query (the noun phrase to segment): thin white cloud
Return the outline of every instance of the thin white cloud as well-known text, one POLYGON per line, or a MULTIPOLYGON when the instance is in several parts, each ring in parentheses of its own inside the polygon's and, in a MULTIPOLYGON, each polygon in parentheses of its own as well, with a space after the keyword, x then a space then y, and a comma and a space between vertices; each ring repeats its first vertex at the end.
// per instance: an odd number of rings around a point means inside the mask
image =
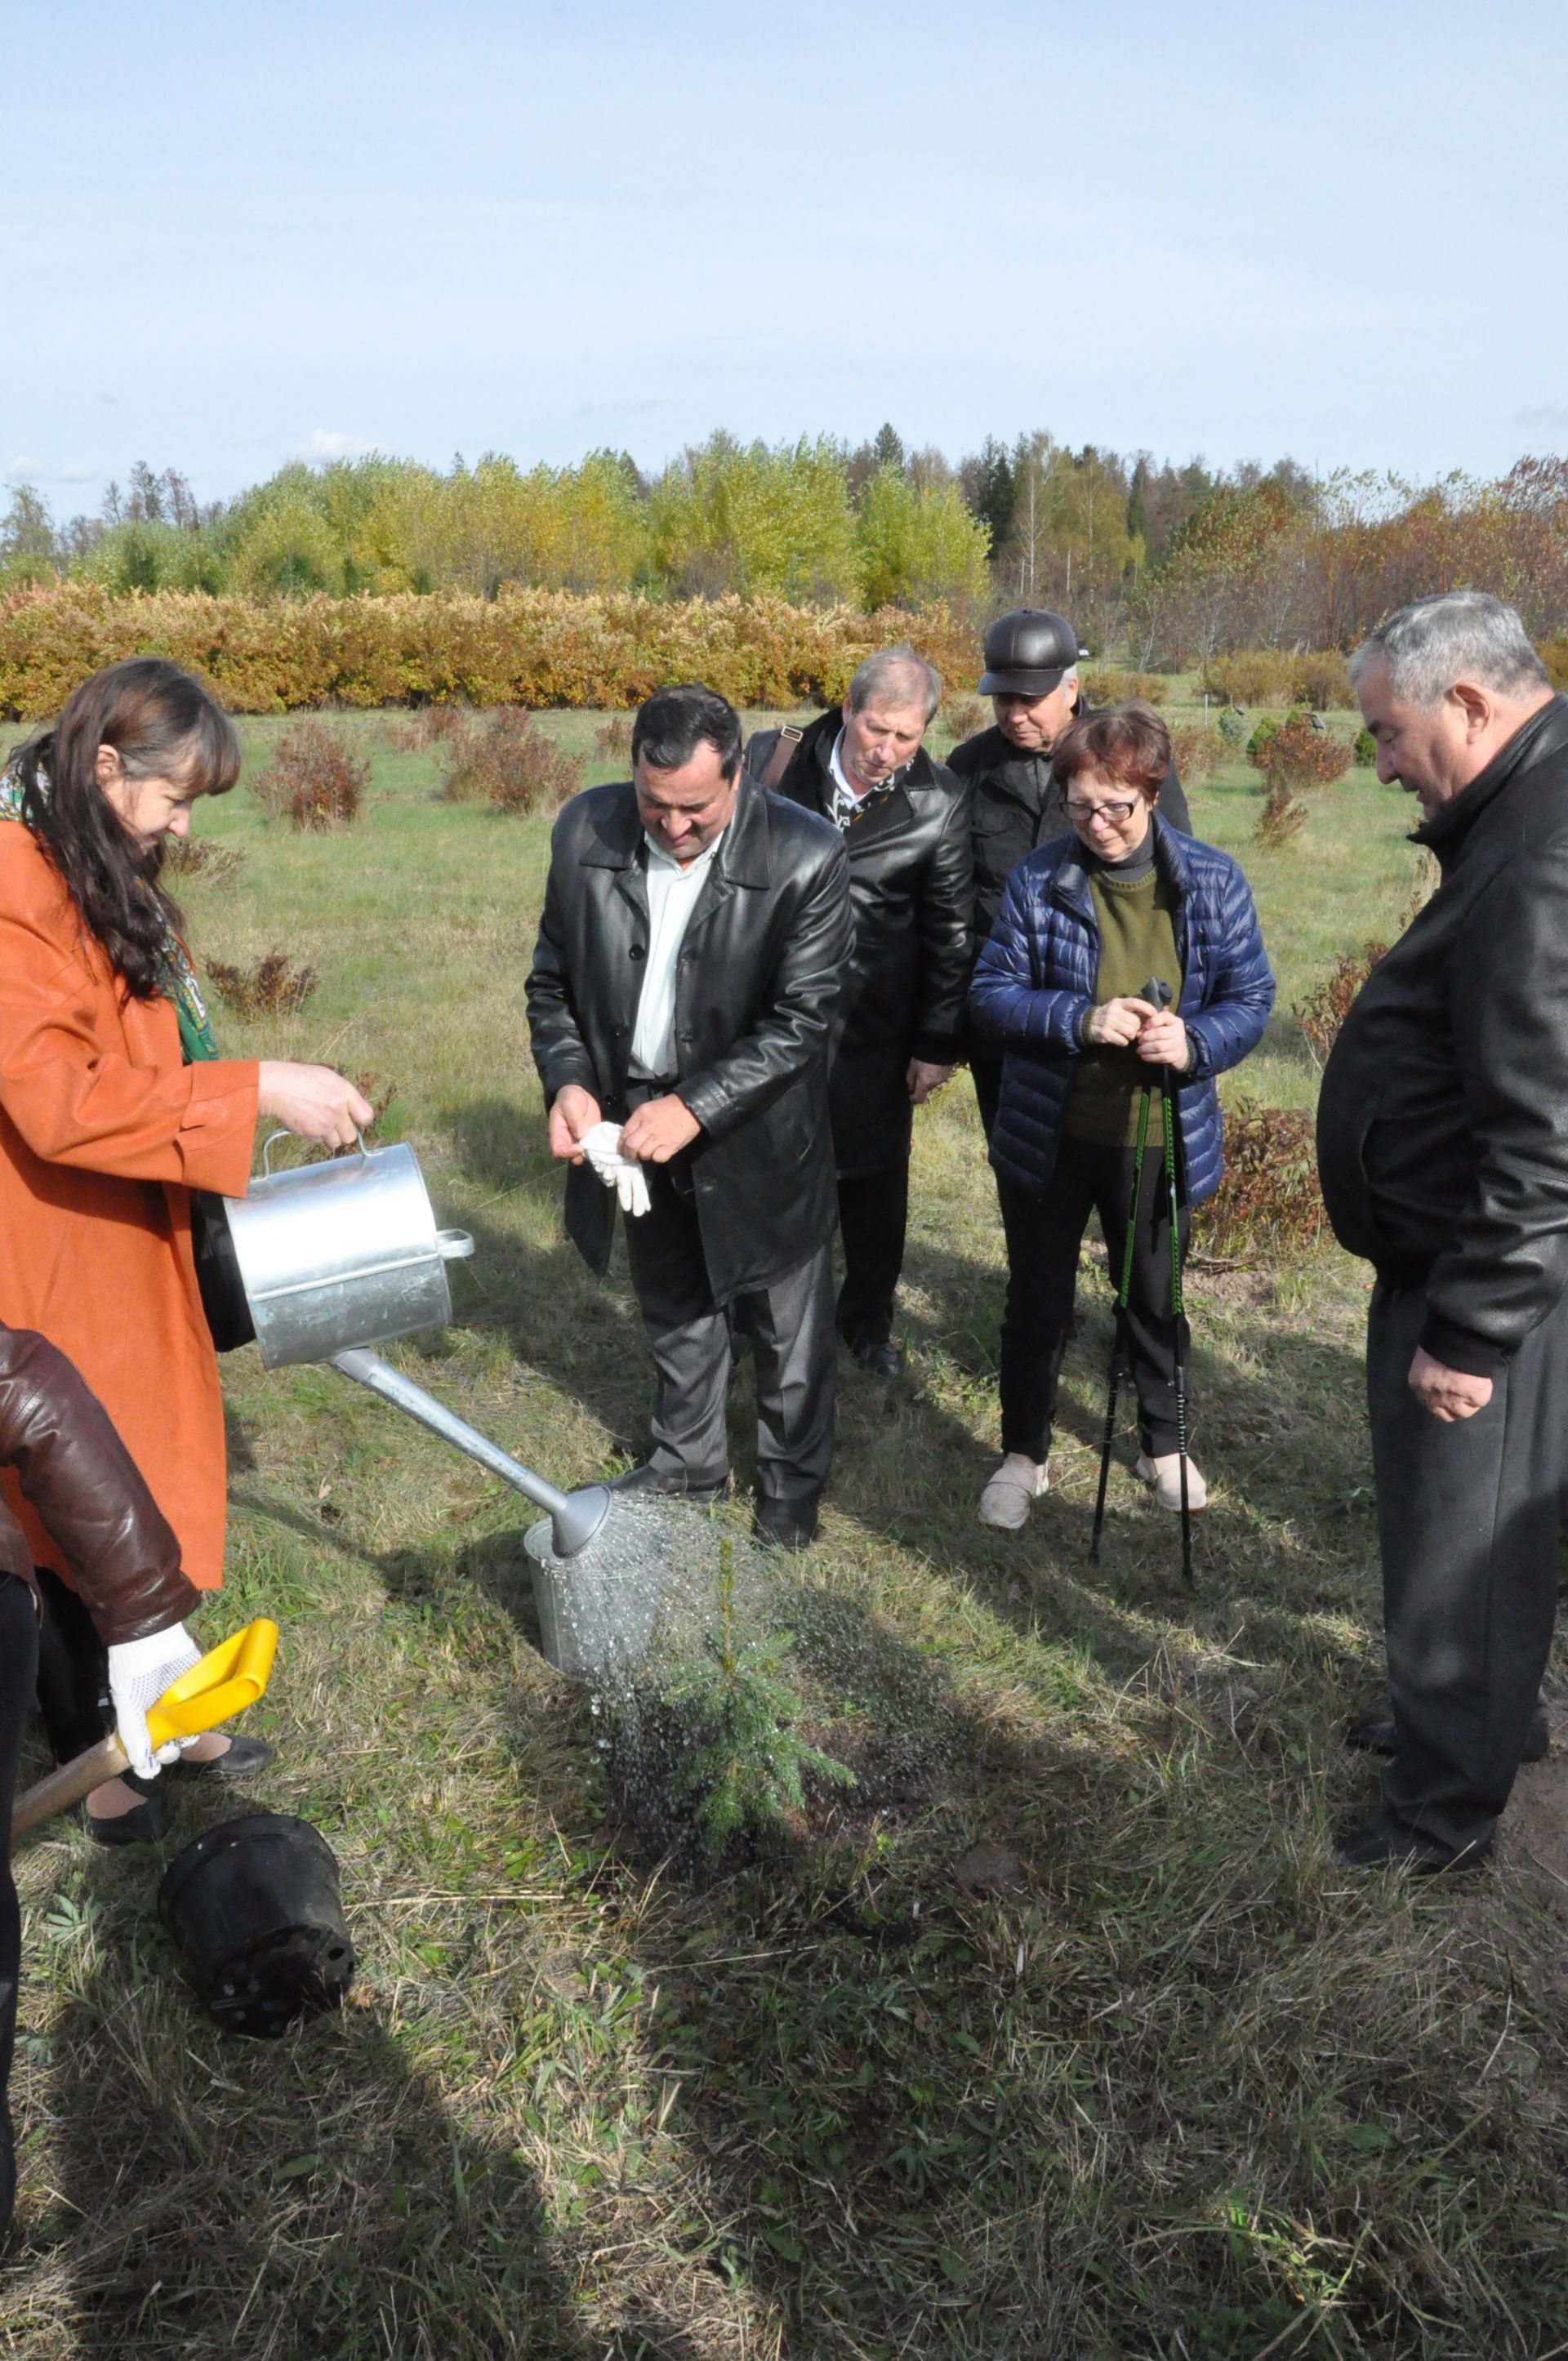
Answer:
POLYGON ((297 448, 293 456, 313 465, 324 465, 331 462, 372 456, 381 447, 375 443, 340 431, 315 427, 297 448))
POLYGON ((1514 425, 1526 429, 1541 428, 1555 430, 1568 428, 1568 406, 1558 404, 1542 404, 1522 409, 1514 413, 1514 425))
POLYGON ((0 472, 0 479, 11 485, 27 484, 35 486, 45 483, 71 485, 97 481, 99 470, 79 465, 62 466, 27 456, 12 458, 0 472))

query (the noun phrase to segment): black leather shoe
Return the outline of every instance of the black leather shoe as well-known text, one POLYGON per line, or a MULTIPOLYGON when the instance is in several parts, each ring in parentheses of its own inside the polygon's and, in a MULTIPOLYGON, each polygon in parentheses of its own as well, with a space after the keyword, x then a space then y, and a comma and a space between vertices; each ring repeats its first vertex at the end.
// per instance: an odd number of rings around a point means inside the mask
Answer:
POLYGON ((115 1817, 94 1817, 88 1812, 85 1800, 80 1807, 80 1817, 90 1836, 96 1843, 112 1848, 154 1843, 167 1831, 168 1811, 161 1798, 148 1793, 136 1807, 115 1817))
POLYGON ((728 1473, 691 1475, 684 1471, 663 1472, 645 1464, 609 1479, 608 1489, 626 1495, 682 1498, 698 1504, 710 1504, 724 1499, 729 1484, 728 1473))
POLYGON ((807 1549, 817 1536, 818 1505, 814 1495, 792 1499, 762 1495, 757 1501, 752 1524, 753 1536, 758 1542, 793 1553, 807 1549))
POLYGON ((193 1762, 188 1754, 182 1754, 168 1770, 199 1777, 211 1777, 236 1784, 258 1773, 276 1759, 277 1749, 268 1741, 247 1734, 232 1734, 228 1749, 221 1755, 193 1762))
MULTIPOLYGON (((1392 1719, 1376 1719, 1352 1725, 1346 1732, 1345 1742, 1353 1750, 1369 1752, 1392 1758, 1398 1752, 1396 1726, 1392 1719)), ((1545 1713, 1539 1708, 1532 1718, 1526 1738, 1521 1759, 1526 1763, 1539 1763, 1547 1757, 1550 1748, 1550 1734, 1545 1713)))
POLYGON ((1454 1852, 1412 1832, 1384 1829, 1369 1822, 1339 1841, 1335 1847, 1335 1859, 1342 1866, 1362 1869, 1398 1870, 1420 1876, 1464 1872, 1483 1864, 1492 1850, 1491 1838, 1454 1852))
POLYGON ((860 1367, 874 1376, 888 1379, 900 1376, 905 1368, 905 1357, 903 1352, 889 1340, 846 1340, 850 1352, 860 1367))

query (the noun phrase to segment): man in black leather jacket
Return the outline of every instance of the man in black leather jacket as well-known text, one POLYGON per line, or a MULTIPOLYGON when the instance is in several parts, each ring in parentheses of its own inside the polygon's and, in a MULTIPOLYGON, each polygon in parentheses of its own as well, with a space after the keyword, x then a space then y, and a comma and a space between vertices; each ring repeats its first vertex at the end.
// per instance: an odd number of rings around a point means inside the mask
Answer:
POLYGON ((856 1358, 877 1376, 894 1377, 903 1363, 892 1338, 894 1302, 905 1251, 913 1109, 948 1079, 960 1056, 970 952, 971 873, 966 793, 920 743, 941 696, 940 676, 905 644, 878 652, 857 668, 841 706, 829 708, 790 747, 780 730, 759 731, 746 749, 748 774, 842 830, 856 928, 828 1082, 845 1276, 837 1308, 839 1334, 856 1358))
POLYGON ((650 1461, 619 1481, 624 1488, 715 1499, 728 1481, 725 1406, 732 1319, 751 1337, 758 1403, 758 1533, 793 1548, 810 1542, 832 1449, 835 1391, 831 1284, 834 1187, 826 1080, 829 1046, 851 939, 847 866, 839 833, 820 818, 762 791, 742 774, 740 719, 723 698, 696 685, 660 691, 641 708, 632 732, 633 782, 591 789, 566 804, 555 826, 545 903, 527 994, 533 1054, 546 1097, 552 1150, 567 1162, 566 1227, 596 1270, 607 1268, 615 1201, 591 1167, 605 1149, 601 1126, 623 1127, 609 1149, 647 1182, 649 1210, 628 1217, 630 1268, 658 1375, 650 1461))
POLYGON ((1425 818, 1414 839, 1438 860, 1440 887, 1369 978, 1336 1039, 1320 1094, 1318 1151, 1325 1203, 1339 1241, 1376 1268, 1366 1361, 1395 1747, 1377 1811, 1341 1849, 1351 1864, 1448 1868, 1484 1858, 1525 1750, 1552 1632, 1560 1503, 1568 1477, 1568 718, 1513 610, 1483 592, 1420 600, 1383 624, 1352 664, 1363 714, 1377 742, 1378 775, 1418 795, 1425 818))
MULTIPOLYGON (((16 1469, 22 1493, 71 1566, 81 1599, 115 1667, 129 1652, 141 1651, 173 1666, 196 1656, 181 1624, 201 1597, 181 1571, 178 1543, 100 1402, 65 1356, 38 1334, 0 1325, 0 1464, 16 1469)), ((19 1742, 34 1685, 38 1649, 38 1600, 31 1549, 9 1507, 0 1499, 0 1811, 5 1835, 0 1864, 0 2233, 10 2220, 16 2187, 12 2132, 5 2094, 12 2056, 20 1947, 17 1905, 9 1869, 9 1832, 19 1742)), ((122 1721, 122 1737, 136 1741, 122 1721)))
MULTIPOLYGON (((953 748, 947 765, 970 789, 970 812, 974 875, 973 954, 976 958, 991 934, 1011 870, 1032 850, 1071 830, 1051 768, 1053 751, 1085 708, 1079 686, 1077 634, 1065 619, 1049 610, 1025 609, 1003 615, 990 626, 984 638, 984 672, 978 689, 992 698, 996 723, 953 748)), ((971 1043, 969 1060, 984 1129, 989 1140, 1000 1090, 1002 1058, 971 1043)), ((1169 825, 1190 833, 1190 812, 1173 761, 1158 796, 1159 816, 1169 825)))

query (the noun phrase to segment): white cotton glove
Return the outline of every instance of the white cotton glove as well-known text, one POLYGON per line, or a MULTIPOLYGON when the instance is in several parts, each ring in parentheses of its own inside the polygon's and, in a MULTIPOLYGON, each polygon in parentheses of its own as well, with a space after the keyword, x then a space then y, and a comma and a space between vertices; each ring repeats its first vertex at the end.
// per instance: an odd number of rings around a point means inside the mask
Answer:
POLYGON ((593 1170, 606 1187, 616 1187, 623 1160, 619 1152, 621 1126, 608 1121, 601 1121, 582 1136, 577 1143, 593 1170))
POLYGON ((639 1159, 622 1157, 619 1150, 622 1126, 603 1121, 583 1136, 578 1144, 603 1185, 615 1190, 622 1212, 631 1218, 648 1213, 651 1202, 645 1172, 639 1159))
POLYGON ((110 1646, 107 1652, 109 1687, 119 1739, 133 1770, 143 1778, 156 1777, 159 1766, 176 1761, 181 1750, 181 1741, 170 1742, 152 1754, 147 1725, 147 1713, 172 1683, 200 1661, 202 1653, 181 1622, 135 1641, 110 1646))

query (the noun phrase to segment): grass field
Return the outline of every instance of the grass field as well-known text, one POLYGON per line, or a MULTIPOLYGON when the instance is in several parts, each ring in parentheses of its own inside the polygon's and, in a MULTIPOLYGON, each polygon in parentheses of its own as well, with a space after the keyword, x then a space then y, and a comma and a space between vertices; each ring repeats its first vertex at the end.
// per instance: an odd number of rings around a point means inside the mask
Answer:
MULTIPOLYGON (((1174 1525, 1136 1497, 1124 1441, 1102 1565, 1085 1563, 1109 1322, 1089 1281, 1048 1498, 1025 1537, 982 1532, 972 1507, 995 1449, 1000 1242, 971 1095, 961 1079, 921 1116, 904 1318, 910 1375, 885 1389, 848 1367, 823 1543, 786 1576, 812 1729, 858 1773, 855 1790, 820 1794, 777 1849, 710 1873, 655 1860, 615 1825, 593 1702, 541 1660, 515 1497, 330 1372, 225 1363, 233 1439, 231 1584, 206 1632, 266 1610, 284 1631, 275 1686, 253 1720, 281 1750, 256 1803, 309 1816, 335 1846, 362 1967, 349 2007, 271 2046, 225 2039, 188 1994, 154 1912, 159 1861, 105 1854, 58 1821, 18 1856, 27 1929, 16 2104, 23 2175, 16 2241, 0 2269, 0 2356, 428 2361, 1264 2361, 1266 2355, 1530 2358, 1568 2351, 1567 1814, 1559 1761, 1524 1777, 1501 1862, 1467 1884, 1409 1889, 1336 1870, 1330 1832, 1369 1802, 1374 1775, 1340 1736, 1381 1694, 1376 1559, 1359 1389, 1364 1274, 1338 1255, 1195 1275, 1197 1451, 1212 1484, 1194 1597, 1179 1587, 1174 1525)), ((244 854, 237 875, 184 893, 199 954, 307 958, 322 980, 297 1018, 221 1028, 230 1049, 326 1058, 394 1093, 384 1130, 415 1142, 442 1215, 476 1234, 453 1327, 394 1355, 510 1448, 565 1484, 636 1455, 648 1375, 622 1266, 600 1290, 563 1242, 521 1007, 548 829, 435 799, 433 761, 366 717, 375 789, 360 825, 334 838, 291 837, 241 790, 199 813, 197 830, 244 854)), ((1258 852, 1252 775, 1238 763, 1193 796, 1198 828, 1246 860, 1282 986, 1276 1019, 1242 1086, 1280 1104, 1310 1105, 1316 1078, 1290 1010, 1336 952, 1395 929, 1416 881, 1409 802, 1360 771, 1320 796, 1293 846, 1258 852)), ((225 1806, 182 1797, 169 1854, 225 1806)), ((749 1378, 733 1394, 737 1465, 748 1467, 749 1378)), ((549 721, 587 748, 595 716, 549 721)), ((247 724, 253 765, 275 725, 247 724)))

